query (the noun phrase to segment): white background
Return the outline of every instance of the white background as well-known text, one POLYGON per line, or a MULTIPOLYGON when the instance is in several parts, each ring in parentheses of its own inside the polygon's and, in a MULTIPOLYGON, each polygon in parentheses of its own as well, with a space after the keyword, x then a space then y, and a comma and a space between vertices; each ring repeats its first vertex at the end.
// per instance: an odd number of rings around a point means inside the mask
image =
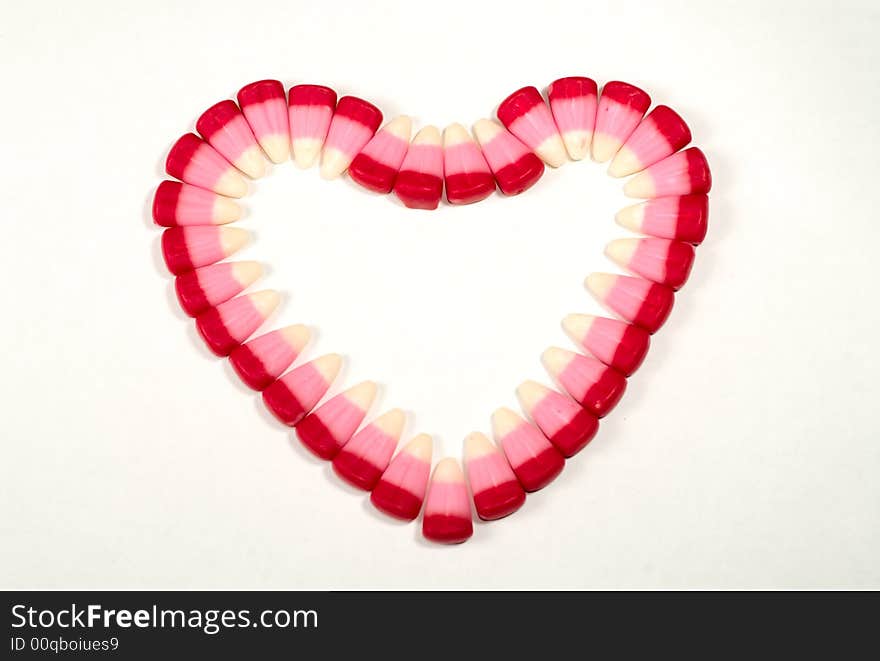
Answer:
MULTIPOLYGON (((0 587, 93 588, 321 588, 880 587, 880 460, 877 251, 878 13, 875 2, 773 6, 762 2, 598 2, 482 3, 154 2, 5 3, 0 17, 2 221, 0 587), (393 524, 372 512, 364 496, 346 488, 263 411, 257 397, 238 384, 225 364, 209 355, 175 306, 147 209, 168 147, 209 105, 260 77, 322 83, 375 101, 388 116, 406 112, 422 123, 474 122, 515 88, 577 74, 634 82, 683 113, 714 168, 711 226, 689 283, 619 408, 603 422, 599 438, 511 519, 477 527, 473 539, 459 548, 434 547, 421 542, 418 526, 393 524)), ((307 322, 317 334, 307 356, 335 350, 347 356, 343 384, 371 377, 383 385, 376 411, 399 405, 411 412, 409 430, 436 433, 438 455, 460 453, 460 439, 471 429, 485 430, 493 407, 514 404, 513 389, 522 378, 546 380, 537 357, 550 344, 570 345, 558 325, 568 311, 599 312, 581 285, 587 272, 613 268, 601 254, 606 241, 625 234, 610 219, 627 201, 600 166, 581 162, 550 172, 526 195, 424 214, 287 164, 253 186, 245 223, 257 238, 243 255, 272 265, 266 284, 282 290, 286 301, 273 323, 307 322)))

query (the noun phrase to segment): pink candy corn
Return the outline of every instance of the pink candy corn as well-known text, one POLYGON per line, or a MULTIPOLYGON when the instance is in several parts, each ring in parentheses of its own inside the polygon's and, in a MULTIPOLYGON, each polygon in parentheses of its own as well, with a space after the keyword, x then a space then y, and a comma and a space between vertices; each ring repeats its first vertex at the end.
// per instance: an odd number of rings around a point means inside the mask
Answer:
POLYGON ((526 495, 507 461, 494 444, 483 434, 476 432, 466 436, 464 444, 464 460, 468 481, 470 485, 474 504, 478 516, 484 520, 495 520, 510 515, 521 507, 526 499, 526 495))
POLYGON ((317 456, 326 460, 332 460, 344 445, 349 441, 364 418, 375 396, 377 388, 376 384, 370 381, 365 381, 330 399, 313 412, 303 418, 296 426, 296 432, 300 441, 317 456))
POLYGON ((496 187, 495 179, 480 149, 468 132, 461 124, 450 124, 443 133, 444 182, 447 202, 454 205, 474 203, 486 198, 494 192, 496 187))
POLYGON ((281 82, 276 80, 263 80, 246 85, 238 91, 237 99, 244 115, 262 149, 273 163, 280 163, 290 158, 290 137, 287 101, 285 91, 281 82))
POLYGON ((606 248, 606 255, 625 269, 648 280, 677 290, 684 285, 688 278, 694 261, 695 251, 691 244, 663 239, 639 239, 631 238, 612 241, 606 248))
POLYGON ((209 265, 220 261, 240 249, 249 240, 249 233, 243 229, 226 227, 175 227, 165 230, 161 239, 163 256, 170 273, 177 275, 193 269, 209 265))
POLYGON ((358 155, 353 159, 348 171, 350 177, 363 187, 375 192, 385 194, 390 192, 408 150, 411 133, 411 119, 406 116, 399 116, 392 120, 376 133, 358 155))
POLYGON ((200 135, 231 164, 252 178, 259 178, 265 174, 265 163, 262 152, 248 123, 236 104, 230 100, 224 100, 211 107, 200 116, 196 123, 196 128, 200 135))
POLYGON ((405 420, 404 413, 399 409, 393 409, 374 420, 359 431, 342 448, 333 460, 332 465, 335 472, 348 483, 358 488, 368 491, 373 489, 388 466, 402 432, 405 420))
POLYGON ((382 112, 369 102, 353 96, 344 96, 339 101, 331 122, 321 156, 321 176, 326 179, 333 179, 345 172, 354 158, 364 147, 375 133, 382 121, 382 112))
POLYGON ((263 390, 276 380, 295 360, 310 339, 310 332, 305 326, 297 324, 267 333, 236 347, 229 355, 229 359, 235 371, 244 383, 253 389, 259 391, 263 390))
POLYGON ((635 326, 618 320, 581 314, 572 314, 565 317, 562 322, 563 329, 572 339, 598 360, 616 370, 625 376, 629 376, 642 364, 650 345, 650 337, 647 332, 635 326))
POLYGON ((667 157, 651 166, 626 183, 624 190, 625 195, 635 198, 652 198, 707 193, 711 188, 711 174, 704 154, 698 147, 693 147, 667 157))
POLYGON ((407 208, 432 210, 437 208, 442 197, 443 183, 443 157, 441 145, 441 134, 435 126, 426 126, 417 133, 409 147, 394 183, 394 193, 407 208))
POLYGON ((652 334, 660 328, 669 316, 674 302, 674 295, 671 289, 639 278, 602 273, 593 273, 586 278, 585 285, 598 300, 626 321, 635 325, 652 334))
POLYGON ((538 429, 507 408, 499 408, 492 414, 492 425, 494 438, 500 445, 513 471, 524 490, 530 492, 541 489, 557 477, 564 467, 564 458, 538 429))
POLYGON ((581 160, 588 155, 595 126, 598 98, 596 81, 585 77, 566 77, 555 81, 548 87, 548 98, 552 114, 569 156, 573 161, 581 160))
POLYGON ((425 434, 420 434, 411 440, 392 460, 371 492, 371 501, 376 508, 392 517, 404 520, 412 520, 417 517, 424 500, 430 472, 432 449, 432 438, 425 434))
POLYGON ((549 374, 563 387, 568 394, 584 408, 600 419, 613 409, 620 400, 626 389, 626 379, 621 373, 605 365, 597 359, 584 356, 556 347, 550 347, 542 355, 542 361, 549 374))
POLYGON ((157 225, 168 227, 196 225, 219 225, 237 221, 241 216, 241 208, 232 200, 204 189, 175 181, 166 180, 160 183, 155 193, 152 208, 153 219, 157 225))
POLYGON ((547 164, 555 168, 560 166, 567 161, 566 150, 550 110, 535 87, 527 86, 509 95, 499 106, 497 116, 504 126, 547 164))
POLYGON ((310 412, 325 393, 338 373, 341 366, 341 357, 337 354, 327 354, 290 371, 264 389, 262 395, 264 403, 277 419, 288 426, 295 426, 310 412))
POLYGON ((212 352, 221 357, 228 356, 231 351, 245 341, 267 318, 277 306, 280 300, 278 293, 272 290, 265 290, 234 298, 204 312, 196 318, 197 329, 212 352))
POLYGON ((291 148, 294 161, 301 168, 311 167, 315 162, 324 144, 336 105, 337 96, 335 91, 325 86, 304 84, 290 87, 288 98, 289 121, 291 140, 291 148))
POLYGON ((501 191, 506 195, 515 195, 523 192, 535 184, 544 172, 544 163, 514 136, 493 120, 482 119, 475 123, 472 130, 477 141, 501 191))
POLYGON ((565 457, 570 457, 577 453, 592 440, 598 430, 599 423, 596 416, 565 395, 561 394, 534 381, 524 381, 517 389, 517 396, 523 409, 558 451, 565 457))
POLYGON ((430 541, 449 544, 463 543, 473 535, 473 527, 467 491, 461 468, 455 459, 445 458, 438 463, 434 470, 427 494, 422 529, 423 536, 430 541))
POLYGON ((166 173, 186 183, 226 196, 238 198, 247 194, 247 184, 237 169, 227 161, 211 146, 192 133, 187 133, 177 140, 170 150, 166 159, 166 173))
POLYGON ((618 152, 611 163, 608 172, 612 177, 622 177, 638 172, 676 152, 691 141, 691 133, 686 123, 674 110, 664 105, 658 105, 639 124, 618 152))
POLYGON ((175 286, 177 297, 182 309, 190 316, 195 316, 232 298, 256 281, 262 274, 260 263, 249 261, 213 264, 184 273, 175 279, 175 286))
POLYGON ((612 159, 638 125, 650 105, 650 96, 642 90, 625 82, 613 81, 605 84, 598 104, 596 122, 592 143, 592 156, 594 160, 601 163, 612 159))
POLYGON ((683 241, 693 244, 700 244, 706 236, 708 219, 708 197, 704 194, 675 197, 664 197, 629 206, 618 212, 615 219, 618 224, 633 231, 660 238, 683 241))

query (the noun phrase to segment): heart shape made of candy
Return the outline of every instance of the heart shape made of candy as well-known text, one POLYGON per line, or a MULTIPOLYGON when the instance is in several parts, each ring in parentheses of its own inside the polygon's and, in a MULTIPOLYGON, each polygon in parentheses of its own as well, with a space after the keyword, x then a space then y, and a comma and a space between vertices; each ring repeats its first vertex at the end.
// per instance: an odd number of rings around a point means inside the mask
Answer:
POLYGON ((412 137, 412 120, 401 115, 383 125, 383 113, 370 102, 319 85, 299 84, 286 91, 280 80, 261 80, 242 87, 236 98, 211 105, 196 121, 196 132, 179 137, 168 153, 165 171, 177 180, 161 181, 153 198, 153 220, 165 229, 161 241, 165 263, 174 277, 178 301, 213 354, 227 358, 244 384, 261 393, 265 405, 315 455, 331 463, 338 478, 369 493, 374 507, 393 518, 415 520, 421 512, 423 537, 438 543, 461 543, 473 535, 472 511, 486 522, 508 516, 521 507, 527 494, 546 487, 597 433, 600 419, 612 410, 624 394, 628 378, 644 360, 651 338, 670 315, 676 293, 687 281, 698 245, 706 235, 711 173, 702 150, 689 146, 692 134, 683 119, 667 105, 653 107, 646 91, 617 80, 599 87, 588 77, 565 77, 548 85, 546 99, 533 85, 515 91, 497 107, 497 120, 481 119, 471 126, 423 127, 412 137), (262 276, 259 263, 224 261, 249 241, 247 231, 227 226, 242 217, 237 199, 248 193, 248 181, 266 173, 266 159, 278 164, 292 159, 302 169, 320 163, 321 176, 331 179, 346 175, 371 192, 394 195, 406 207, 424 210, 479 202, 497 191, 509 197, 527 191, 551 168, 588 157, 608 165, 612 177, 629 177, 623 193, 641 200, 616 214, 618 224, 642 236, 611 241, 605 253, 632 276, 592 273, 584 284, 618 319, 576 314, 564 318, 562 327, 584 353, 549 347, 541 359, 560 389, 556 391, 531 380, 518 385, 517 395, 525 416, 503 407, 491 414, 494 442, 479 432, 465 438, 463 464, 448 456, 432 467, 433 442, 428 434, 417 434, 395 453, 404 427, 405 413, 394 408, 363 424, 378 389, 372 381, 361 382, 319 404, 340 371, 341 357, 331 353, 291 368, 311 335, 304 325, 287 326, 252 338, 279 304, 279 294, 270 290, 243 293, 262 276))

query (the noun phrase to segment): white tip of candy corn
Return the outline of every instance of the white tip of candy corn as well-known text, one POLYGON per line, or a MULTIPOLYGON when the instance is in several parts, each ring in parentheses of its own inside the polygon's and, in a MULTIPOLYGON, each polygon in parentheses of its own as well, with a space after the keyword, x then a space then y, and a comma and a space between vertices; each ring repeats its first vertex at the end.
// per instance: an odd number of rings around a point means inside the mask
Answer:
POLYGON ((335 148, 325 146, 321 158, 320 174, 323 179, 330 180, 337 178, 347 169, 351 161, 351 157, 347 154, 335 148))
POLYGON ((493 433, 496 439, 502 439, 515 430, 524 423, 523 419, 509 408, 501 407, 492 414, 492 425, 493 433))
POLYGON ((462 125, 458 123, 454 123, 447 126, 443 132, 443 148, 449 148, 459 144, 472 142, 472 139, 466 128, 462 125))
POLYGON ((436 126, 428 125, 419 130, 412 140, 412 145, 422 145, 441 146, 441 135, 439 130, 436 126))
POLYGON ((456 459, 447 457, 441 460, 436 466, 433 473, 433 482, 454 483, 464 483, 464 476, 460 466, 456 459))
POLYGON ((612 261, 625 268, 630 263, 635 252, 639 244, 639 239, 627 238, 625 239, 617 239, 610 242, 605 249, 605 253, 612 261))
POLYGON ((433 447, 433 441, 430 435, 422 433, 418 435, 411 440, 404 446, 401 452, 405 452, 415 458, 428 463, 431 462, 433 447))
POLYGON ((497 452, 496 446, 481 432, 473 432, 465 436, 463 452, 465 462, 469 462, 484 456, 497 452))
POLYGON ((392 409, 381 415, 370 423, 390 437, 397 439, 401 436, 405 422, 405 413, 400 409, 392 409))
POLYGON ((251 294, 250 298, 255 308, 263 319, 266 319, 278 306, 280 302, 280 296, 278 292, 273 290, 263 290, 251 294))
POLYGON ((532 380, 526 380, 517 387, 516 393, 521 405, 525 411, 530 412, 534 409, 541 400, 545 398, 550 389, 532 380))
POLYGON ((585 130, 571 130, 563 133, 563 140, 567 151, 570 158, 575 161, 582 160, 588 156, 590 152, 590 147, 593 133, 585 130))
POLYGON ((286 135, 275 134, 273 135, 266 135, 261 138, 259 142, 266 154, 273 163, 278 164, 289 160, 290 156, 290 138, 286 135))
POLYGON ((649 171, 643 171, 624 185, 624 194, 628 197, 642 199, 653 198, 655 195, 655 188, 654 181, 649 171))
POLYGON ((222 227, 218 229, 220 242, 223 253, 228 256, 237 251, 247 244, 250 238, 250 234, 245 230, 238 228, 222 227))
POLYGON ((300 168, 305 169, 312 167, 315 164, 323 146, 323 140, 312 138, 298 138, 293 141, 292 151, 294 163, 300 168))
POLYGON ((557 378, 566 368, 575 356, 575 353, 556 347, 550 347, 542 353, 541 360, 545 368, 552 377, 557 378))
POLYGON ((585 280, 585 286, 595 296, 600 300, 605 300, 617 281, 618 276, 606 273, 591 273, 585 280))
POLYGON ((362 410, 367 411, 370 407, 375 397, 377 390, 377 384, 371 381, 364 381, 350 388, 346 393, 346 398, 353 404, 362 410))
POLYGON ((488 143, 500 133, 505 130, 500 124, 492 120, 484 118, 476 121, 472 127, 472 131, 476 139, 482 146, 488 143))
POLYGON ((642 167, 638 158, 629 148, 624 145, 617 153, 610 165, 608 169, 608 174, 613 177, 617 178, 624 177, 639 171, 642 167))
POLYGON ((410 117, 405 115, 400 115, 391 120, 380 130, 388 133, 406 142, 410 141, 412 129, 412 121, 410 117))
POLYGON ((645 203, 640 203, 625 207, 615 214, 615 222, 620 226, 635 232, 641 232, 644 218, 645 207, 645 203))
POLYGON ((222 225, 237 221, 241 218, 242 212, 241 208, 234 200, 221 196, 217 196, 213 206, 213 214, 212 219, 215 224, 222 225))
POLYGON ((245 196, 248 191, 248 186, 245 180, 234 170, 230 169, 220 177, 215 185, 215 191, 222 195, 235 198, 240 198, 245 196))
POLYGON ((240 284, 242 289, 247 287, 252 284, 261 277, 263 273, 263 269, 260 263, 252 261, 237 262, 232 264, 232 277, 240 284))
POLYGON ((280 333, 284 340, 290 347, 298 355, 308 343, 311 337, 311 333, 307 327, 300 324, 296 324, 280 329, 280 333))
POLYGON ((613 158, 620 148, 622 144, 618 139, 603 133, 598 133, 593 135, 591 148, 593 160, 600 163, 606 162, 613 158))
POLYGON ((236 160, 234 166, 253 179, 257 179, 265 175, 266 170, 266 166, 262 151, 258 145, 254 145, 243 152, 236 160))
POLYGON ((331 353, 322 356, 314 360, 311 364, 321 375, 327 383, 333 382, 338 373, 342 364, 342 359, 340 355, 335 353, 331 353))
POLYGON ((565 332, 576 342, 582 342, 589 332, 592 325, 595 319, 594 315, 574 314, 569 314, 562 320, 562 326, 565 332))

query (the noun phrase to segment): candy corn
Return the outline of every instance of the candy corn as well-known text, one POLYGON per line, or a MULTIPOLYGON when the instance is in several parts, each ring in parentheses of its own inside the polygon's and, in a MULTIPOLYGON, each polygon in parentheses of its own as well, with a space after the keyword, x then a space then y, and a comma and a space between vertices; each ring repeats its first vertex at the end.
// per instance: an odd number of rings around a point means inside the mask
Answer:
POLYGON ((315 162, 324 144, 336 105, 337 97, 336 92, 327 86, 304 84, 291 87, 288 96, 288 105, 292 155, 295 162, 301 168, 311 167, 315 162))
POLYGON ((249 239, 249 233, 243 229, 226 227, 174 227, 164 231, 161 239, 163 256, 170 273, 177 275, 190 270, 218 262, 240 249, 249 239))
POLYGON ((555 168, 560 166, 568 160, 566 150, 550 110, 535 87, 527 86, 509 95, 499 106, 497 116, 504 126, 547 164, 555 168))
POLYGON ((524 192, 538 181, 544 172, 544 163, 521 142, 498 123, 491 120, 483 119, 477 121, 472 128, 475 137, 502 193, 506 195, 514 195, 524 192))
POLYGON ((227 161, 211 146, 192 133, 187 133, 177 140, 170 150, 166 159, 166 173, 186 183, 229 197, 240 198, 248 192, 247 184, 237 169, 227 161))
POLYGON ((496 187, 495 179, 480 149, 462 124, 451 124, 443 131, 443 151, 444 183, 447 202, 453 205, 474 203, 486 198, 494 192, 496 187))
POLYGON ((255 390, 260 391, 266 388, 280 376, 295 360, 310 339, 310 332, 305 326, 297 324, 267 333, 236 347, 229 355, 229 359, 235 371, 244 383, 255 390))
POLYGON ((598 300, 626 321, 635 325, 652 334, 660 328, 668 317, 675 299, 671 289, 640 278, 601 273, 593 273, 586 278, 585 285, 598 300))
POLYGON ((598 360, 613 368, 625 376, 631 375, 642 364, 650 345, 650 336, 642 329, 619 320, 580 314, 570 314, 563 319, 562 326, 566 333, 577 343, 598 360))
POLYGON ((598 96, 596 81, 585 77, 566 77, 555 81, 548 87, 548 99, 553 118, 560 133, 567 152, 571 159, 576 161, 581 160, 589 154, 596 118, 598 96))
POLYGON ((287 100, 283 84, 276 80, 262 80, 244 86, 238 93, 237 98, 242 111, 260 146, 272 162, 278 164, 290 158, 290 138, 287 100))
POLYGON ((333 460, 332 465, 335 472, 348 483, 358 488, 368 491, 372 490, 388 466, 402 432, 406 415, 399 409, 393 409, 374 420, 356 433, 342 448, 333 460))
POLYGON ((494 438, 500 445, 512 469, 523 488, 528 492, 539 490, 556 478, 564 467, 564 458, 538 429, 507 408, 499 408, 492 414, 492 425, 494 438))
POLYGON ((242 172, 253 178, 259 178, 265 174, 265 163, 262 152, 248 123, 236 104, 230 100, 224 100, 212 106, 201 115, 196 123, 196 129, 203 138, 229 162, 242 172))
POLYGON ((642 90, 625 82, 613 81, 605 84, 598 104, 595 130, 592 143, 592 156, 595 161, 601 163, 612 159, 636 128, 650 105, 650 96, 642 90))
POLYGON ((693 246, 687 243, 662 239, 639 239, 631 238, 612 241, 606 248, 606 254, 619 265, 629 271, 646 279, 669 287, 675 291, 683 286, 687 280, 693 264, 695 253, 693 246))
POLYGON ((232 298, 256 281, 262 274, 260 263, 249 261, 213 264, 184 273, 176 278, 175 285, 177 297, 182 309, 189 315, 193 317, 232 298))
POLYGON ((598 430, 599 423, 595 415, 585 409, 568 397, 533 381, 524 381, 517 389, 517 395, 523 409, 543 433, 564 457, 570 457, 577 453, 593 439, 598 430))
POLYGON ((376 508, 392 517, 404 520, 412 520, 417 517, 423 503, 429 477, 433 444, 431 437, 425 434, 420 434, 411 440, 392 460, 371 492, 371 501, 376 508))
POLYGON ((166 180, 159 185, 154 196, 152 208, 152 216, 157 225, 166 227, 200 225, 221 225, 236 221, 241 217, 241 208, 237 203, 230 199, 201 188, 175 181, 166 180))
POLYGON ((423 536, 428 540, 440 543, 455 544, 462 543, 473 535, 473 527, 464 476, 457 461, 451 458, 445 458, 438 463, 434 470, 425 503, 425 513, 422 524, 423 536))
POLYGON ((349 441, 364 418, 375 396, 377 388, 376 384, 370 381, 365 381, 330 399, 313 412, 303 418, 296 426, 296 433, 300 441, 317 456, 326 460, 332 460, 342 447, 349 441))
POLYGON ((549 374, 563 387, 568 394, 584 408, 600 419, 611 411, 620 400, 626 389, 626 378, 619 372, 605 365, 597 359, 585 356, 556 347, 550 347, 542 355, 542 361, 549 374))
POLYGON ((466 436, 464 444, 464 461, 476 511, 479 517, 484 520, 495 520, 510 515, 521 507, 527 496, 507 461, 495 445, 483 434, 476 432, 466 436))
POLYGON ((262 395, 264 403, 277 419, 288 426, 295 426, 310 412, 325 393, 338 373, 341 366, 341 357, 337 354, 327 354, 288 372, 263 390, 262 395))
POLYGON ((669 196, 678 196, 703 193, 708 193, 711 188, 711 174, 704 154, 698 147, 692 147, 668 157, 654 164, 626 183, 624 190, 625 195, 635 198, 653 198, 669 196))
POLYGON ((408 150, 411 131, 411 119, 406 116, 399 116, 389 122, 373 136, 360 153, 353 159, 348 171, 350 177, 357 183, 371 191, 383 194, 390 192, 408 150))
POLYGON ((321 176, 325 179, 333 179, 345 172, 354 158, 364 147, 377 130, 382 120, 382 112, 369 102, 352 96, 344 96, 339 101, 331 122, 321 156, 321 176))
POLYGON ((272 290, 265 290, 234 298, 204 312, 195 319, 198 331, 212 352, 221 357, 228 356, 231 351, 245 341, 267 318, 277 306, 280 300, 278 293, 272 290))
POLYGON ((435 126, 426 126, 417 133, 409 147, 394 183, 394 193, 407 208, 432 210, 437 208, 442 195, 443 185, 443 157, 441 145, 441 134, 435 126))
POLYGON ((607 172, 614 177, 622 177, 638 172, 676 152, 691 141, 691 133, 686 123, 674 110, 664 105, 658 105, 639 124, 615 156, 607 172))
POLYGON ((660 238, 683 241, 693 244, 700 244, 706 236, 708 220, 708 196, 704 194, 675 197, 661 197, 627 207, 618 212, 615 219, 618 224, 633 231, 660 238))

